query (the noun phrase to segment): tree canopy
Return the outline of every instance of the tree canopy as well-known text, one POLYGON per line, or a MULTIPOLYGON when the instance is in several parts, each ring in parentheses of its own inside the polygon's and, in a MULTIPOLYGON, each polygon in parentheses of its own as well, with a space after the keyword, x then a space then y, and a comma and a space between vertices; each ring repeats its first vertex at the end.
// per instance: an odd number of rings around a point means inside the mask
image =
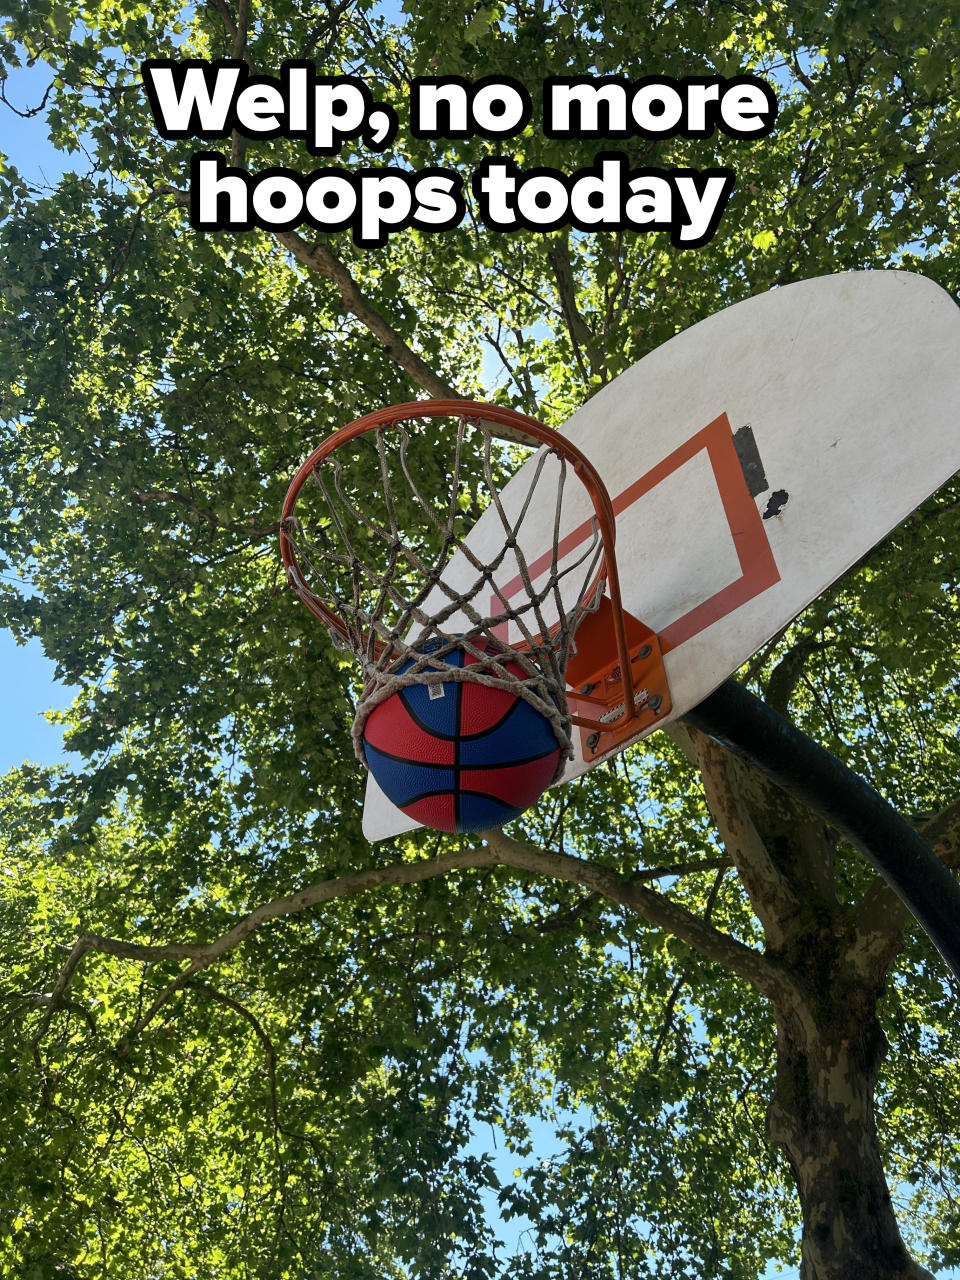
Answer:
MULTIPOLYGON (((349 745, 356 672, 286 587, 277 552, 278 517, 288 478, 321 437, 362 412, 429 393, 508 403, 555 426, 606 382, 677 332, 751 293, 820 274, 858 268, 905 268, 960 290, 960 76, 954 4, 931 2, 561 4, 427 0, 406 12, 364 0, 61 3, 27 0, 4 22, 2 61, 47 67, 50 87, 39 103, 66 170, 52 188, 0 169, 1 620, 18 638, 37 637, 79 697, 59 718, 78 768, 19 767, 0 781, 1 1275, 36 1280, 96 1277, 407 1277, 762 1277, 769 1262, 801 1267, 804 1280, 916 1278, 960 1263, 956 982, 889 890, 826 825, 688 726, 662 733, 545 799, 514 826, 480 839, 424 832, 372 846, 360 834, 363 776, 349 745), (685 250, 662 231, 490 231, 469 192, 463 222, 439 233, 409 228, 372 249, 342 231, 195 231, 188 218, 191 155, 217 146, 238 167, 475 169, 491 154, 571 174, 615 146, 639 169, 731 169, 737 180, 712 240, 685 250), (406 104, 414 76, 511 77, 537 96, 546 76, 761 76, 777 93, 777 122, 768 137, 546 138, 537 119, 509 141, 413 137, 406 104), (163 139, 140 80, 145 58, 234 58, 269 76, 288 58, 361 79, 400 119, 391 148, 374 155, 355 138, 331 161, 290 138, 163 139)), ((875 785, 953 867, 960 864, 957 485, 954 480, 751 661, 739 678, 875 785)))

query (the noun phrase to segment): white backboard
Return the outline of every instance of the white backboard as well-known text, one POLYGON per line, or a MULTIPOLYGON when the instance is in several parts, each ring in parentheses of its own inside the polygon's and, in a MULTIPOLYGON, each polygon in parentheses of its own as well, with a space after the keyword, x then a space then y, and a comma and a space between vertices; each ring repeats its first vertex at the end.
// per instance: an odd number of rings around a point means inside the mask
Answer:
MULTIPOLYGON (((608 487, 617 515, 617 552, 624 608, 660 634, 673 707, 664 724, 698 703, 960 468, 960 310, 945 291, 924 277, 904 272, 853 272, 795 283, 738 303, 678 335, 606 386, 560 429, 590 457, 608 487)), ((371 841, 386 838, 416 826, 368 779, 363 831, 371 841)), ((554 536, 553 493, 542 509, 528 514, 524 544, 529 560, 548 553, 554 536)), ((562 533, 573 554, 591 509, 569 504, 562 533)), ((483 516, 468 537, 478 548, 503 535, 500 520, 483 516)), ((579 746, 564 781, 593 767, 579 746)), ((503 493, 526 492, 525 467, 503 493)))

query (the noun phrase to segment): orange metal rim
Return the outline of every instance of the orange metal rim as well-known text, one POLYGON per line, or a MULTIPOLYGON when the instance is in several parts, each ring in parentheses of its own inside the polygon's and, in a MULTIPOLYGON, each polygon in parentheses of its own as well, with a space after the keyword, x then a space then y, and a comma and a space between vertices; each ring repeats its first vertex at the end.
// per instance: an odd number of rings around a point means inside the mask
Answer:
MULTIPOLYGON (((557 451, 571 461, 574 471, 591 498, 603 543, 603 557, 597 578, 588 590, 593 591, 603 579, 613 608, 613 621, 621 669, 628 673, 630 669, 615 553, 615 517, 611 500, 603 480, 590 460, 573 444, 540 422, 514 410, 481 402, 451 399, 432 399, 384 407, 358 419, 332 433, 307 458, 295 474, 288 488, 281 513, 280 530, 281 555, 288 579, 305 605, 321 620, 345 639, 350 637, 343 620, 312 591, 304 578, 293 541, 287 531, 287 524, 293 515, 300 492, 315 466, 335 450, 364 433, 421 417, 475 418, 508 426, 557 451)), ((625 719, 632 719, 635 714, 632 685, 626 680, 624 689, 625 719)), ((529 647, 524 641, 512 647, 521 652, 529 647)), ((386 647, 380 642, 374 642, 378 653, 386 647)))

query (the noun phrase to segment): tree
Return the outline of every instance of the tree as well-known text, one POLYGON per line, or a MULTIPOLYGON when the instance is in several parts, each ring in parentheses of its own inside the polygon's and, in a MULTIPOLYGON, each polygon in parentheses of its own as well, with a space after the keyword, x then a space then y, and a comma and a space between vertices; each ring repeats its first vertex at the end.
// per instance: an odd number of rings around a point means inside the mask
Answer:
MULTIPOLYGON (((80 695, 61 720, 82 769, 17 769, 3 781, 3 1269, 5 1276, 760 1276, 768 1259, 791 1260, 800 1231, 803 1280, 914 1277, 958 1262, 955 984, 891 893, 823 823, 690 727, 660 735, 482 841, 423 834, 372 848, 359 835, 360 776, 349 751, 350 670, 282 583, 275 544, 285 482, 310 446, 352 415, 424 392, 498 399, 554 422, 674 332, 753 292, 827 271, 901 265, 958 289, 957 64, 949 4, 730 5, 472 5, 434 0, 404 17, 367 4, 100 4, 83 11, 32 0, 7 22, 2 55, 46 63, 52 85, 39 108, 76 169, 46 191, 4 168, 2 321, 3 622, 20 637, 37 636, 80 695), (733 169, 739 179, 715 238, 698 250, 675 250, 664 234, 489 233, 471 211, 456 230, 396 234, 382 249, 359 249, 346 234, 193 232, 184 207, 193 141, 159 137, 138 76, 143 57, 237 57, 267 73, 292 56, 363 78, 402 118, 391 161, 473 170, 490 148, 482 139, 414 140, 402 124, 413 75, 511 76, 533 88, 548 74, 763 74, 778 88, 778 124, 770 137, 623 142, 634 165, 733 169), (488 1210, 494 1191, 501 1214, 528 1220, 527 1249, 503 1250, 488 1210), (492 1125, 522 1170, 505 1182, 484 1150, 492 1125), (542 1122, 555 1126, 558 1155, 539 1148, 542 1122)), ((740 677, 879 788, 952 867, 960 861, 957 773, 957 485, 947 487, 747 665, 740 677)), ((525 168, 589 165, 599 143, 546 139, 534 124, 510 146, 525 168)), ((249 169, 318 167, 299 142, 234 137, 225 147, 249 169)), ((338 164, 370 164, 362 145, 346 144, 338 164)))

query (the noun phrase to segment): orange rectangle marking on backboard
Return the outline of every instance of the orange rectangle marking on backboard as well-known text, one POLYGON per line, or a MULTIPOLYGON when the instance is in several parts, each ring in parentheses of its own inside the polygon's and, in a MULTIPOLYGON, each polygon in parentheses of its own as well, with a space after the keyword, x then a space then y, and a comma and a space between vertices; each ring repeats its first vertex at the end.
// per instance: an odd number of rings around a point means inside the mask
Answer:
MULTIPOLYGON (((707 453, 741 570, 742 575, 668 624, 660 633, 662 652, 667 653, 781 580, 756 501, 751 497, 734 443, 730 421, 725 411, 613 498, 614 513, 619 515, 703 450, 707 453)), ((588 519, 562 538, 557 547, 547 550, 528 565, 531 580, 546 572, 556 560, 562 559, 593 534, 593 521, 588 519)), ((524 587, 519 574, 503 588, 502 598, 509 599, 524 587)), ((496 612, 501 603, 501 597, 491 595, 491 612, 496 612)))

